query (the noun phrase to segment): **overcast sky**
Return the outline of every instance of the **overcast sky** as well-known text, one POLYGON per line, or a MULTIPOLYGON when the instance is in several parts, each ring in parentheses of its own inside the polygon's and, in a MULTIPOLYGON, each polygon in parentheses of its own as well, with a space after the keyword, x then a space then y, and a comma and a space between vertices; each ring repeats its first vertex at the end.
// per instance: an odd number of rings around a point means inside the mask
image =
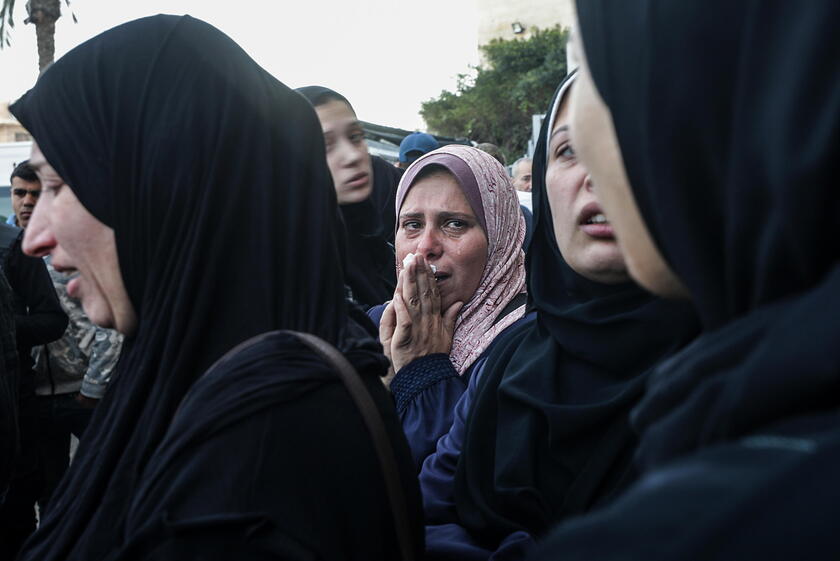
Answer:
MULTIPOLYGON (((438 95, 442 89, 454 89, 457 75, 478 62, 476 0, 424 0, 420 3, 389 0, 268 0, 244 2, 224 2, 217 0, 72 0, 69 10, 62 1, 64 15, 56 24, 56 59, 80 43, 115 25, 155 13, 188 14, 213 24, 232 37, 262 66, 290 87, 318 84, 333 88, 348 97, 362 120, 414 130, 424 128, 419 112, 421 102, 438 95), (80 22, 73 24, 70 9, 80 22)), ((37 55, 34 26, 22 24, 26 14, 23 0, 18 0, 15 11, 15 26, 11 34, 12 45, 0 51, 0 101, 11 101, 31 87, 37 78, 37 55)))

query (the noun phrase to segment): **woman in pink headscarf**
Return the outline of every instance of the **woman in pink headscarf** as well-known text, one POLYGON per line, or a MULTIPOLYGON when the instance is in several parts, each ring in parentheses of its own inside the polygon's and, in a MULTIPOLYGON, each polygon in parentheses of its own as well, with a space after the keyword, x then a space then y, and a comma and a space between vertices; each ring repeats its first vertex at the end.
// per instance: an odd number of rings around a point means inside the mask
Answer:
POLYGON ((380 340, 395 372, 390 386, 419 471, 423 459, 434 451, 434 443, 451 425, 453 407, 466 388, 470 376, 479 371, 494 343, 504 331, 530 319, 526 314, 526 294, 523 244, 525 224, 515 191, 504 168, 491 155, 469 146, 449 145, 426 154, 409 167, 399 185, 396 197, 397 223, 395 241, 397 260, 398 282, 392 301, 368 312, 380 325, 380 340))

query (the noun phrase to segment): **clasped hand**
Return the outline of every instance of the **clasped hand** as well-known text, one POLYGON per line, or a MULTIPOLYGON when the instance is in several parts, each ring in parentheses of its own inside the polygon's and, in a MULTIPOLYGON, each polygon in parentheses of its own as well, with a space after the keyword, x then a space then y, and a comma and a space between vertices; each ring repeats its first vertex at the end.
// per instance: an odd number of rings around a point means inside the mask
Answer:
POLYGON ((400 271, 394 297, 383 312, 379 332, 385 355, 390 359, 395 373, 416 358, 437 353, 449 354, 452 344, 455 322, 463 303, 455 302, 442 312, 440 293, 431 269, 422 256, 418 256, 400 271))

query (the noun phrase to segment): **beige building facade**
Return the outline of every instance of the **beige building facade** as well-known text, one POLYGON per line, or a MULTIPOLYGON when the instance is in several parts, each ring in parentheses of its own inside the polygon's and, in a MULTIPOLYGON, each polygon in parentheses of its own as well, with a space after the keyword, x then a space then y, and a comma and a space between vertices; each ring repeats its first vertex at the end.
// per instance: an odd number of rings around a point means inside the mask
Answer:
POLYGON ((8 107, 9 103, 2 103, 0 106, 0 143, 15 142, 31 141, 31 136, 9 112, 8 107))
POLYGON ((509 39, 530 37, 533 28, 545 29, 559 25, 566 28, 572 28, 574 12, 574 0, 477 0, 479 24, 478 31, 478 45, 484 45, 496 38, 509 39))

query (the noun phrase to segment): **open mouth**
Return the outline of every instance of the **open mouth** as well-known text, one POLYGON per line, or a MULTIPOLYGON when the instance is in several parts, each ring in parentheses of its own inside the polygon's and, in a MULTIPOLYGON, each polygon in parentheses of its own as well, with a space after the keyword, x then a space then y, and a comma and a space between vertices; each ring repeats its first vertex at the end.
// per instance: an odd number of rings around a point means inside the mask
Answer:
POLYGON ((580 229, 585 233, 593 238, 606 239, 614 239, 614 233, 610 223, 598 204, 593 202, 587 205, 581 212, 579 218, 580 229))
POLYGON ((598 213, 585 220, 583 223, 586 224, 610 224, 603 213, 598 213))

